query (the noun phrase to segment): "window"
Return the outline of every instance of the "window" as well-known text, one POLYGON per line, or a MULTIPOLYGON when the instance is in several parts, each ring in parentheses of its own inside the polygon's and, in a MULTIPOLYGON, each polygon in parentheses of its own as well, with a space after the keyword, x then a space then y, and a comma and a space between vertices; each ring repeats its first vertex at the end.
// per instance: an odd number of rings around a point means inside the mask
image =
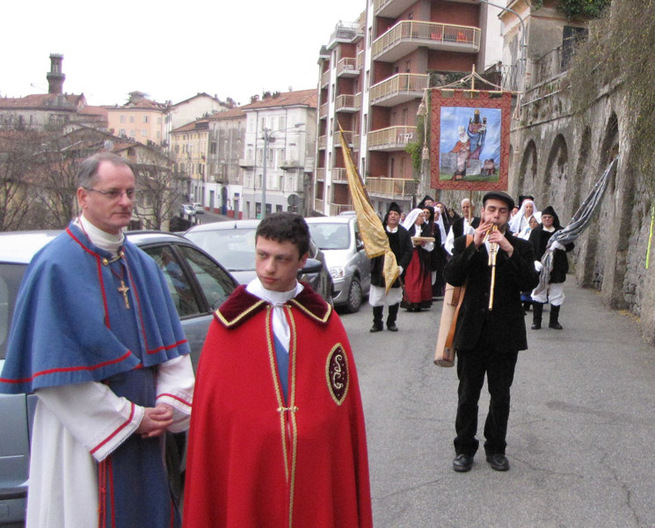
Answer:
POLYGON ((124 123, 125 121, 125 115, 120 115, 120 123, 124 123))
POLYGON ((180 251, 184 257, 195 276, 206 299, 211 311, 217 309, 228 297, 234 289, 234 284, 228 275, 211 260, 194 248, 186 246, 179 246, 180 251))
POLYGON ((143 137, 147 137, 148 133, 147 134, 147 129, 142 129, 141 132, 141 136, 143 137))
POLYGON ((145 248, 145 250, 155 261, 164 274, 165 279, 170 293, 176 308, 180 317, 195 315, 200 313, 200 308, 188 278, 184 274, 183 269, 172 248, 168 246, 145 248))
POLYGON ((134 116, 130 116, 129 122, 132 123, 134 123, 135 119, 134 116))
POLYGON ((143 123, 148 123, 148 115, 144 115, 143 118, 143 123))

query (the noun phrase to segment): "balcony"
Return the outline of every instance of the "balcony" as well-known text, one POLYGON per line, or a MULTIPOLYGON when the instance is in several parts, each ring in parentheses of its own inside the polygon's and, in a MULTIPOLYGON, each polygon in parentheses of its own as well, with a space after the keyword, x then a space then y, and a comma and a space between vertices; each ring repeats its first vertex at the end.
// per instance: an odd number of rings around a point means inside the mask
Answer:
POLYGON ((328 115, 328 103, 323 103, 325 104, 320 105, 319 112, 319 118, 322 119, 326 118, 328 115))
MULTIPOLYGON (((352 149, 354 144, 355 131, 348 131, 344 130, 343 132, 344 138, 347 144, 352 149)), ((334 135, 334 147, 341 147, 340 135, 338 131, 334 135)))
POLYGON ((380 177, 370 177, 366 179, 366 185, 369 195, 373 195, 380 198, 403 199, 408 199, 416 194, 418 187, 418 182, 412 179, 380 177))
POLYGON ((340 212, 353 210, 353 206, 354 205, 350 204, 330 203, 330 216, 337 216, 342 213, 340 212))
POLYGON ((322 73, 321 76, 320 83, 320 87, 322 88, 326 87, 329 83, 330 79, 330 71, 328 68, 328 70, 322 73))
POLYGON ((425 74, 396 74, 386 80, 371 87, 369 92, 370 104, 373 105, 391 107, 423 96, 424 90, 428 88, 429 75, 425 74))
MULTIPOLYGON (((416 3, 416 0, 374 0, 374 14, 377 16, 391 18, 396 18, 408 8, 412 5, 416 3)), ((448 0, 455 2, 473 4, 479 4, 479 0, 448 0)))
POLYGON ((363 50, 357 54, 356 64, 356 68, 359 72, 360 71, 362 70, 364 66, 364 62, 365 54, 363 50))
POLYGON ((319 136, 317 142, 319 150, 320 149, 326 149, 327 145, 327 136, 325 135, 321 135, 323 136, 319 136))
POLYGON ((351 113, 358 112, 361 107, 361 92, 360 94, 354 95, 346 94, 337 96, 335 103, 335 110, 338 112, 347 112, 351 113))
POLYGON ((388 62, 395 62, 414 51, 419 47, 424 47, 432 50, 469 53, 477 53, 480 48, 480 29, 476 27, 453 25, 429 22, 411 21, 404 20, 399 22, 374 41, 371 50, 373 60, 388 62))
POLYGON ((393 151, 404 150, 406 145, 417 140, 416 127, 412 126, 394 126, 369 132, 368 137, 368 146, 369 150, 384 151, 393 151))
POLYGON ((250 170, 254 169, 254 161, 250 159, 239 159, 239 167, 244 168, 242 169, 250 170))
POLYGON ((301 168, 304 168, 304 164, 303 166, 298 160, 291 159, 280 161, 279 168, 286 171, 293 170, 301 168))
POLYGON ((348 181, 347 170, 344 168, 333 168, 331 171, 331 183, 346 184, 350 183, 348 181))
POLYGON ((326 173, 326 169, 324 168, 317 168, 315 172, 315 178, 317 182, 323 182, 325 181, 326 173))
POLYGON ((357 68, 357 58, 343 58, 337 62, 337 77, 356 77, 360 74, 357 68))

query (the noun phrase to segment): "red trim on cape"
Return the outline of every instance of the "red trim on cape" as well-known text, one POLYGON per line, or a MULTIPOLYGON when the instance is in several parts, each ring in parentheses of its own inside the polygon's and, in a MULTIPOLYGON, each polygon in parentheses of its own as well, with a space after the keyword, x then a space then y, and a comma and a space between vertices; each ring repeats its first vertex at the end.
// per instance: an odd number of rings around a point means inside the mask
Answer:
POLYGON ((61 372, 69 372, 85 370, 91 371, 113 364, 123 361, 132 355, 132 352, 128 350, 124 355, 116 359, 100 363, 92 366, 74 367, 68 367, 56 368, 38 372, 29 378, 19 379, 14 379, 0 378, 0 382, 9 383, 25 383, 31 381, 40 376, 61 372))

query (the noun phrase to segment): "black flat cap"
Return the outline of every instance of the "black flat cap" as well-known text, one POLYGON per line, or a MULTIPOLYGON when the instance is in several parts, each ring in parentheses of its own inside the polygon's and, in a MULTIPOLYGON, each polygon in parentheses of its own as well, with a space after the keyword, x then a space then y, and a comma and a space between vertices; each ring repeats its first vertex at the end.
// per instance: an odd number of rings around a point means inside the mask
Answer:
POLYGON ((508 194, 504 192, 500 191, 490 191, 484 195, 483 200, 483 205, 490 199, 496 199, 504 202, 508 205, 508 209, 511 210, 515 207, 515 203, 513 198, 508 194))

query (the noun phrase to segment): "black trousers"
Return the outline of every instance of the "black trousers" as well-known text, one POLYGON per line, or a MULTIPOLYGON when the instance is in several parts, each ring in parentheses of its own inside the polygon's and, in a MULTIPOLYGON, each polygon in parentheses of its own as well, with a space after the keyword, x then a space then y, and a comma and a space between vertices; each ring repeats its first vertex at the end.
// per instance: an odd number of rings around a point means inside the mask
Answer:
POLYGON ((510 409, 510 388, 512 384, 518 355, 518 351, 496 351, 484 346, 474 350, 458 352, 457 359, 457 372, 459 381, 458 394, 458 403, 456 419, 456 436, 454 443, 456 454, 475 455, 480 442, 476 439, 478 420, 478 402, 486 373, 490 400, 489 408, 484 429, 485 443, 484 448, 487 455, 505 453, 507 427, 510 409))

